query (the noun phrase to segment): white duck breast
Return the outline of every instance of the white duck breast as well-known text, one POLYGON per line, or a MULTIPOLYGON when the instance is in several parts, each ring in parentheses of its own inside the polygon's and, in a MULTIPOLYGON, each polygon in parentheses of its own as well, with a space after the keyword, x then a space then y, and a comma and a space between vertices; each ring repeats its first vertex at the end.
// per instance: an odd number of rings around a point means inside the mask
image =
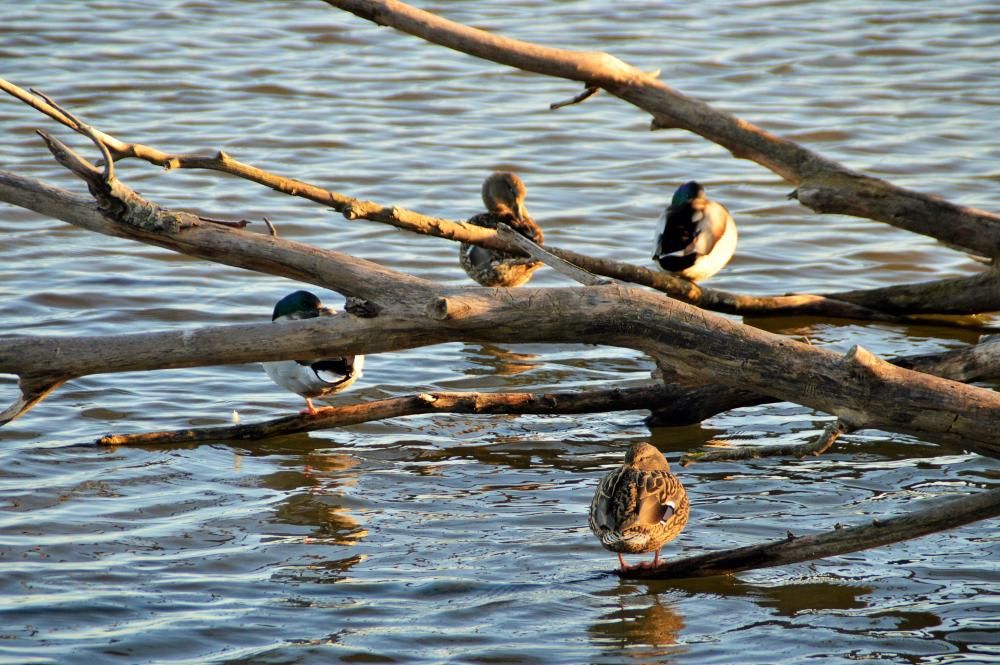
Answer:
POLYGON ((350 357, 323 360, 307 363, 296 361, 280 361, 263 363, 266 374, 278 385, 291 392, 307 398, 319 397, 344 390, 361 377, 364 363, 364 356, 348 356, 350 357))

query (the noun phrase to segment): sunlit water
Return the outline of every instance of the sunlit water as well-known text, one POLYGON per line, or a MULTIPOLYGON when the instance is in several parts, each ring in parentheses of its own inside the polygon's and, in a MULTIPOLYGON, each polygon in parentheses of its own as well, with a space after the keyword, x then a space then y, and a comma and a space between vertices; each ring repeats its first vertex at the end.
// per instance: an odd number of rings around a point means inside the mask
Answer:
MULTIPOLYGON (((790 404, 739 410, 689 428, 646 430, 640 413, 571 417, 422 416, 251 444, 102 450, 89 444, 101 434, 227 423, 236 409, 245 423, 300 409, 299 400, 270 384, 258 365, 91 377, 70 382, 0 435, 0 661, 12 663, 386 662, 575 663, 983 662, 1000 659, 1000 546, 990 521, 870 552, 726 578, 674 583, 623 583, 585 524, 595 480, 636 440, 650 439, 673 460, 714 437, 765 444, 810 440, 830 418, 790 404)), ((551 244, 645 264, 654 221, 676 184, 696 177, 735 214, 742 235, 738 255, 712 285, 755 294, 847 289, 973 273, 977 264, 924 238, 867 221, 814 214, 785 199, 791 187, 767 171, 683 131, 649 133, 647 115, 607 95, 552 113, 547 105, 578 93, 578 84, 526 74, 444 50, 310 1, 0 2, 0 76, 45 91, 104 131, 171 151, 226 150, 239 159, 355 196, 460 220, 478 212, 480 180, 493 169, 515 169, 529 185, 528 205, 551 244)), ((1000 13, 993 2, 620 2, 436 2, 430 9, 508 35, 571 48, 606 50, 715 105, 859 169, 962 203, 1000 210, 997 83, 1000 13)), ((137 332, 267 320, 274 301, 298 285, 87 232, 4 205, 0 209, 0 334, 61 335, 137 332)), ((697 465, 678 471, 694 502, 691 524, 665 555, 691 554, 851 524, 923 506, 928 500, 997 484, 1000 464, 889 433, 863 431, 819 459, 697 465)), ((284 237, 342 250, 436 281, 465 284, 453 244, 343 217, 233 178, 122 163, 120 176, 154 201, 211 215, 274 220, 284 237)), ((364 379, 343 400, 367 399, 435 389, 483 390, 599 386, 648 377, 652 362, 640 354, 613 348, 452 344, 369 358, 364 379)), ((771 319, 751 323, 843 351, 856 342, 884 355, 953 349, 978 337, 955 329, 771 319)), ((0 167, 83 192, 82 185, 55 165, 32 131, 41 126, 89 151, 86 142, 12 99, 0 99, 0 167)), ((563 278, 543 269, 532 285, 563 285, 563 278)), ((13 399, 13 380, 3 378, 3 398, 13 399)))

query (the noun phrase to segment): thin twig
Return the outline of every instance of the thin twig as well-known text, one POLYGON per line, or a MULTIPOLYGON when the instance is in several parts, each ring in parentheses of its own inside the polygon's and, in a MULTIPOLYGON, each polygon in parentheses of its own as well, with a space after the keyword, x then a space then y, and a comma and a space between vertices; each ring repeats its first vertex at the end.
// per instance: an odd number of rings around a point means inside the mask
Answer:
POLYGON ((597 286, 610 284, 611 280, 597 276, 581 268, 576 265, 549 252, 530 239, 522 235, 506 224, 500 223, 497 228, 498 235, 501 239, 514 245, 533 258, 547 265, 577 282, 587 286, 597 286))
POLYGON ((549 105, 550 110, 554 110, 583 102, 592 97, 600 92, 600 88, 595 86, 594 86, 584 88, 584 91, 569 99, 558 102, 552 103, 549 105))

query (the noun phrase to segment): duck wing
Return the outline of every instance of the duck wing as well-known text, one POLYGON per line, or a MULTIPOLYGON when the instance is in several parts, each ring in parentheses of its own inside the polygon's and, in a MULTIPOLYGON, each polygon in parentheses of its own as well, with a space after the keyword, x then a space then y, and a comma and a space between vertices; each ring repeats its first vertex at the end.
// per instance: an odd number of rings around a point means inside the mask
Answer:
POLYGON ((685 495, 683 488, 678 480, 669 471, 650 471, 642 473, 641 484, 638 489, 637 502, 638 506, 636 523, 647 526, 651 526, 668 522, 678 510, 685 495))
POLYGON ((346 356, 339 358, 326 359, 310 363, 299 362, 304 365, 308 365, 318 380, 331 386, 346 382, 354 377, 357 368, 356 363, 357 356, 346 356))
POLYGON ((696 202, 675 207, 671 206, 661 215, 653 258, 663 263, 663 259, 671 259, 672 264, 682 260, 691 262, 687 265, 666 269, 677 270, 690 266, 698 256, 708 255, 722 236, 732 220, 728 210, 723 206, 713 201, 696 202))
POLYGON ((708 255, 725 232, 729 224, 733 223, 728 210, 720 204, 713 201, 706 201, 702 210, 696 210, 692 218, 696 228, 693 240, 685 250, 686 253, 693 253, 703 256, 708 255))

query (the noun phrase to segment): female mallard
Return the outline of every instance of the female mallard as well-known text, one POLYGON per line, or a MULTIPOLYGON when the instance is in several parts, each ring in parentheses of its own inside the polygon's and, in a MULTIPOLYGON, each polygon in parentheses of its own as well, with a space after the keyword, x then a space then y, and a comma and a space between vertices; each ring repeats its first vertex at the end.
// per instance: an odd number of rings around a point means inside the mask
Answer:
MULTIPOLYGON (((300 413, 315 415, 321 411, 313 406, 311 399, 330 395, 344 390, 361 377, 365 356, 359 355, 317 360, 288 360, 262 363, 265 371, 276 384, 305 398, 307 409, 300 413)), ((272 321, 276 322, 314 318, 334 314, 333 309, 322 306, 319 299, 312 293, 302 290, 286 295, 274 307, 272 321)))
MULTIPOLYGON (((482 187, 482 199, 488 211, 469 218, 468 223, 488 228, 497 228, 498 224, 505 223, 536 243, 543 244, 543 232, 528 214, 524 206, 526 190, 523 182, 516 174, 508 172, 497 172, 487 178, 482 187)), ((518 257, 506 253, 490 250, 463 242, 460 247, 460 262, 466 273, 481 285, 492 287, 516 287, 529 281, 533 272, 543 264, 527 257, 518 257)))
POLYGON ((655 551, 652 564, 639 564, 635 567, 654 566, 658 564, 660 550, 665 543, 675 538, 686 525, 689 515, 689 503, 685 490, 677 478, 670 472, 668 463, 660 451, 648 443, 640 442, 630 448, 622 465, 605 476, 597 488, 590 509, 589 526, 606 549, 617 553, 622 572, 629 569, 621 554, 655 551))
POLYGON ((737 243, 737 232, 734 220, 726 208, 720 204, 707 198, 704 189, 699 183, 691 181, 678 188, 674 194, 670 205, 660 217, 654 245, 653 258, 663 270, 675 272, 692 281, 704 280, 720 271, 733 256, 737 243))

